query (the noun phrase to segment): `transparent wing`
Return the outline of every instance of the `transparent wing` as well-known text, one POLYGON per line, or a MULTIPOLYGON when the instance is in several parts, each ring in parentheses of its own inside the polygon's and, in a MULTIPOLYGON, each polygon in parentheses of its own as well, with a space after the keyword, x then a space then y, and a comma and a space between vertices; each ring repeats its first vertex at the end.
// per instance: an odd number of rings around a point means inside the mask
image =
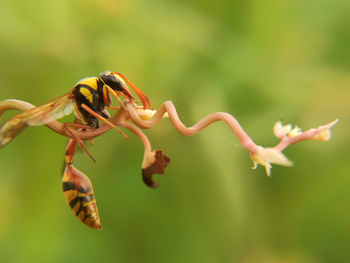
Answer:
POLYGON ((74 109, 74 103, 73 96, 71 92, 69 92, 45 104, 23 113, 23 120, 29 125, 33 126, 46 124, 53 121, 61 118, 72 113, 74 109))
POLYGON ((26 111, 15 116, 0 126, 0 148, 4 147, 7 144, 11 141, 22 131, 29 125, 42 125, 63 117, 69 114, 73 111, 74 107, 74 101, 73 94, 69 92, 45 104, 28 111, 26 111))

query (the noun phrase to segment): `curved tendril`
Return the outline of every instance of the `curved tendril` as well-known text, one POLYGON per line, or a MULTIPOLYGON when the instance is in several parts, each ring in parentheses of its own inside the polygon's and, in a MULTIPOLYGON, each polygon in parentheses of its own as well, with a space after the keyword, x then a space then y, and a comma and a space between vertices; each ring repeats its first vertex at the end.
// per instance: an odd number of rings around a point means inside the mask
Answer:
POLYGON ((136 125, 142 128, 150 128, 156 125, 161 119, 165 113, 168 113, 170 119, 175 128, 181 133, 186 136, 191 136, 199 132, 204 129, 211 124, 218 121, 224 121, 228 125, 238 138, 241 143, 248 151, 252 152, 257 153, 258 147, 247 134, 243 129, 235 118, 231 115, 227 113, 221 112, 214 113, 207 116, 202 119, 194 125, 190 127, 186 127, 181 121, 177 113, 176 109, 174 105, 171 101, 165 101, 162 105, 152 118, 148 120, 142 120, 139 115, 134 108, 132 104, 125 102, 127 111, 132 119, 136 125))

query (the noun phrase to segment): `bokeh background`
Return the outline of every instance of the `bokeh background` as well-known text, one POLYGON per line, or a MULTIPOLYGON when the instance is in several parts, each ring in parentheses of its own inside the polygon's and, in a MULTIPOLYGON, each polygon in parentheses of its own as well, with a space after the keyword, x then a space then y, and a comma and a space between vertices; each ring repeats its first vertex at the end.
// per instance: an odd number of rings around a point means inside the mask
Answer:
POLYGON ((90 149, 97 161, 95 165, 83 153, 76 159, 76 167, 87 173, 93 182, 104 230, 100 231, 87 228, 77 220, 68 207, 61 191, 61 171, 66 140, 44 127, 31 127, 0 151, 0 262, 184 262, 297 263, 350 262, 350 176, 349 172, 350 30, 350 2, 346 0, 251 0, 247 1, 153 0, 36 0, 1 0, 0 8, 0 99, 17 98, 39 105, 70 90, 80 78, 97 75, 107 69, 122 72, 148 94, 156 108, 165 100, 173 100, 183 122, 189 126, 211 112, 224 111, 233 114, 258 144, 271 147, 278 142, 272 133, 272 125, 279 119, 306 129, 327 123, 339 117, 341 121, 333 128, 333 139, 329 142, 304 142, 288 148, 285 153, 295 164, 290 168, 274 166, 271 177, 266 177, 263 167, 253 171, 247 153, 224 124, 216 123, 194 137, 186 137, 178 133, 167 119, 146 132, 155 148, 160 148, 173 159, 164 176, 155 177, 161 184, 157 190, 148 189, 142 182, 140 173, 143 151, 142 143, 131 134, 131 141, 126 141, 117 133, 112 131, 98 139, 90 149))

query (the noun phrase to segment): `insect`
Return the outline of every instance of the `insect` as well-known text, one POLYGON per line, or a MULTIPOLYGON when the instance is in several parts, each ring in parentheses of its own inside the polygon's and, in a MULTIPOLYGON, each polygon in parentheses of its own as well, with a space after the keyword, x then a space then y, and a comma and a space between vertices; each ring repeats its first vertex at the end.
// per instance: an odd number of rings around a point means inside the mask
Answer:
POLYGON ((134 99, 128 88, 127 84, 132 87, 140 98, 144 108, 151 108, 150 102, 147 96, 127 79, 123 74, 108 71, 103 73, 98 77, 90 77, 79 80, 71 91, 43 105, 37 107, 29 111, 24 112, 16 116, 4 124, 0 129, 0 149, 11 141, 14 137, 29 125, 42 125, 61 118, 72 113, 74 110, 77 120, 75 123, 65 123, 65 128, 68 133, 77 140, 84 150, 88 153, 86 149, 79 138, 75 137, 68 127, 88 129, 95 129, 99 127, 98 119, 104 122, 121 132, 121 131, 107 120, 110 116, 106 109, 111 105, 111 94, 120 101, 119 96, 123 97, 130 100, 134 99))
POLYGON ((17 135, 28 126, 35 125, 42 125, 46 124, 70 114, 74 111, 76 117, 74 123, 64 123, 64 129, 73 137, 68 142, 66 149, 65 160, 65 166, 62 180, 64 196, 75 214, 83 223, 93 228, 101 228, 101 225, 98 213, 91 182, 87 176, 73 166, 73 162, 76 146, 78 143, 94 162, 95 161, 85 146, 82 140, 73 133, 71 129, 77 129, 81 131, 99 128, 99 120, 105 123, 123 134, 123 132, 109 121, 110 116, 107 110, 111 105, 111 95, 115 97, 121 103, 120 96, 133 102, 134 98, 127 86, 132 88, 141 100, 144 109, 151 108, 151 103, 147 96, 133 84, 121 73, 107 71, 99 75, 99 77, 91 77, 85 78, 77 82, 71 91, 59 97, 33 109, 22 113, 15 116, 0 127, 0 149, 8 143, 17 135))

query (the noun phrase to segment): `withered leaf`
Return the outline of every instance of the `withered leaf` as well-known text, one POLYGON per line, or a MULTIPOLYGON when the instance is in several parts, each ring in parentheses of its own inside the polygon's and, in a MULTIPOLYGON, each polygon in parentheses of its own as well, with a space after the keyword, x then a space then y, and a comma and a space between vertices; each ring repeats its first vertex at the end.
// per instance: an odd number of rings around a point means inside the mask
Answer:
POLYGON ((152 188, 155 188, 159 186, 158 182, 153 181, 153 178, 152 178, 154 174, 164 174, 166 166, 170 163, 170 158, 163 154, 164 153, 160 150, 156 150, 154 153, 154 157, 155 157, 152 163, 146 167, 142 167, 142 176, 144 183, 148 186, 152 188))

